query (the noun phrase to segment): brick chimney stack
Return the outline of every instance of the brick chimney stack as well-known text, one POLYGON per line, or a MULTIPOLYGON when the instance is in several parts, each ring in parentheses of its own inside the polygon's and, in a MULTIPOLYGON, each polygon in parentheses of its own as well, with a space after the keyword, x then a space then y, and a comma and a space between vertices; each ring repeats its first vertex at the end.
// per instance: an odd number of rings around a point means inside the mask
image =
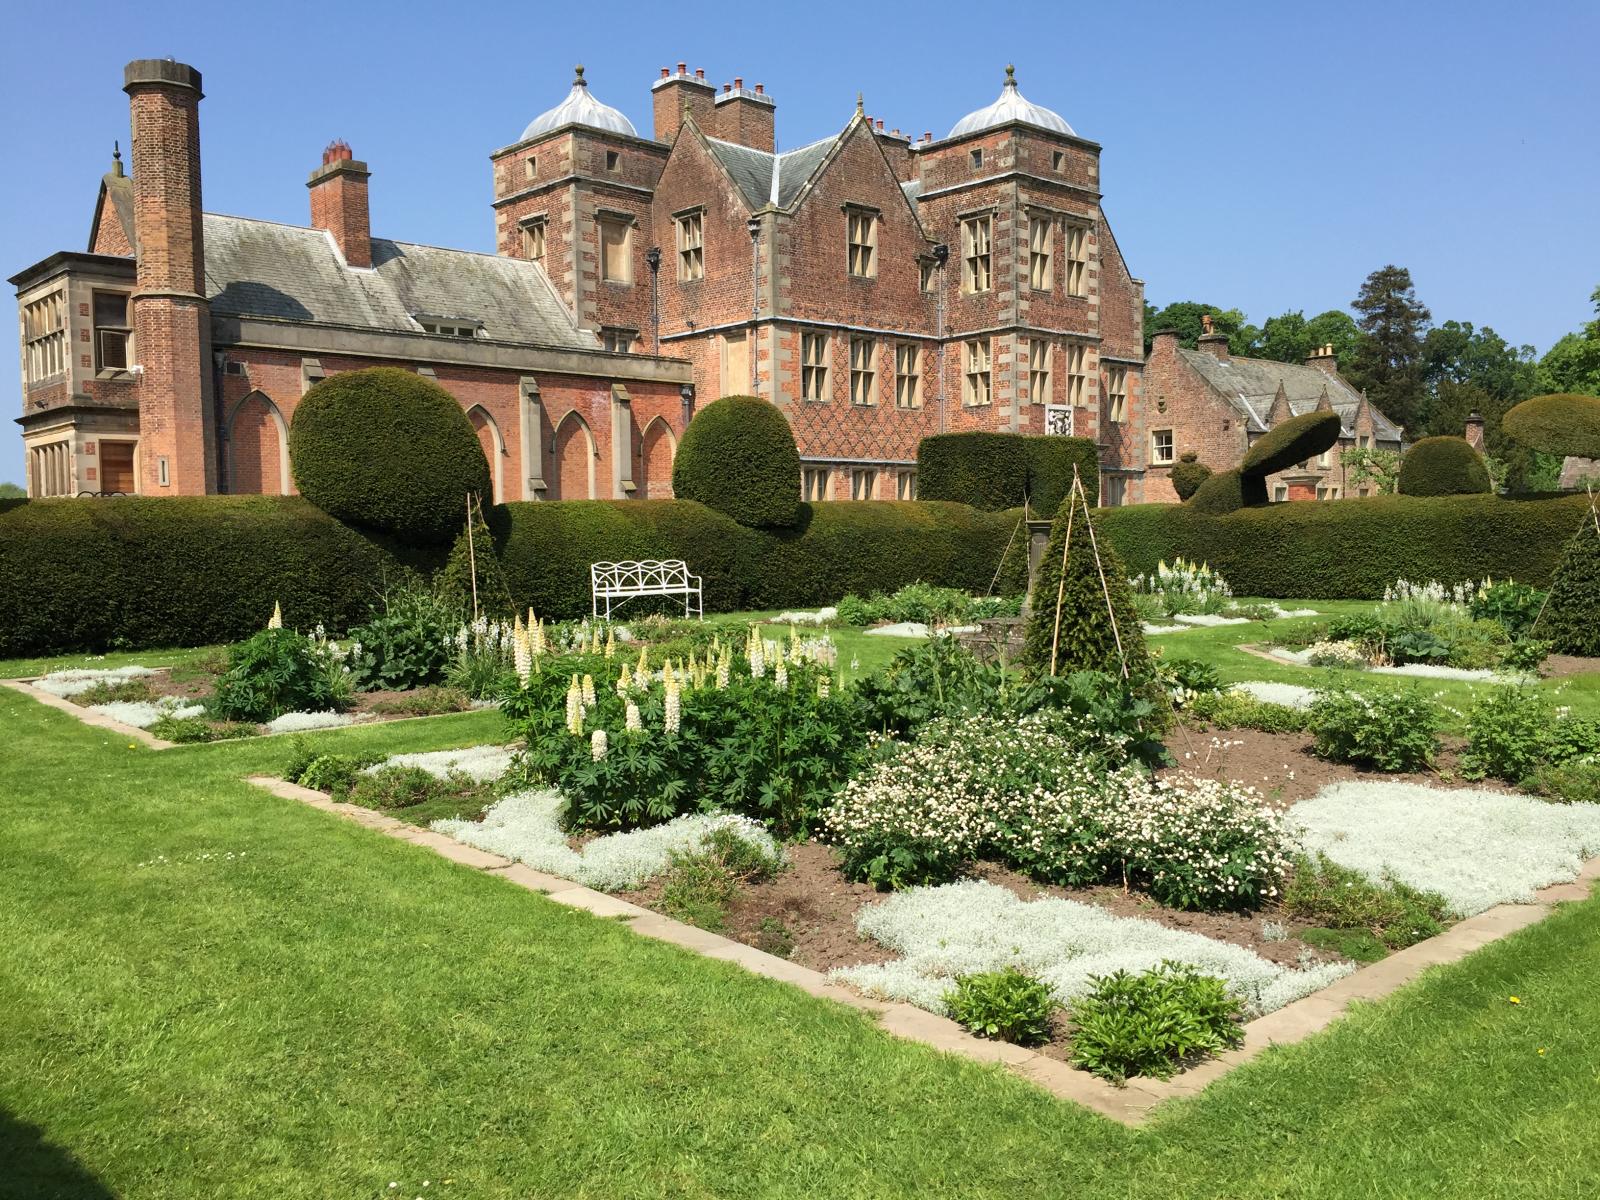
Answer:
POLYGON ((1153 332, 1150 358, 1175 355, 1179 340, 1179 334, 1177 330, 1170 328, 1166 328, 1153 332))
POLYGON ((1465 440, 1480 454, 1484 452, 1484 417, 1477 411, 1472 411, 1466 419, 1464 434, 1465 440))
POLYGON ((1197 342, 1197 348, 1210 354, 1221 362, 1230 362, 1228 336, 1215 331, 1213 319, 1210 314, 1203 314, 1201 319, 1203 331, 1197 342))
POLYGON ((681 126, 686 108, 691 113, 702 132, 712 136, 719 136, 714 102, 716 95, 715 87, 705 80, 703 68, 689 75, 686 63, 679 61, 675 74, 666 67, 652 86, 655 141, 669 144, 674 141, 681 126))
POLYGON ((341 139, 328 144, 323 153, 321 166, 310 174, 309 181, 312 226, 330 232, 347 264, 353 267, 368 268, 372 266, 368 181, 370 173, 365 162, 354 160, 351 147, 341 139))
POLYGON ((714 98, 715 123, 713 135, 720 139, 770 153, 775 150, 775 101, 765 93, 763 84, 755 84, 753 90, 745 88, 743 77, 736 77, 731 85, 725 85, 723 93, 714 98))
POLYGON ((1337 375, 1337 363, 1332 344, 1324 344, 1313 349, 1305 361, 1305 365, 1318 369, 1329 375, 1337 375))
POLYGON ((149 494, 203 494, 216 491, 216 456, 210 311, 205 294, 198 108, 202 96, 200 71, 172 60, 150 59, 127 63, 124 88, 130 99, 135 230, 138 251, 132 308, 140 420, 140 491, 149 494))

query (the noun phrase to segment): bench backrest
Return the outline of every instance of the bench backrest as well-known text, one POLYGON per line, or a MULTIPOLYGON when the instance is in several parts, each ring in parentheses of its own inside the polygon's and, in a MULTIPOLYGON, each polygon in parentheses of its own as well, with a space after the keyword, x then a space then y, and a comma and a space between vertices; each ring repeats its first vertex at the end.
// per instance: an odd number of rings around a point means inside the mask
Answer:
POLYGON ((688 587, 689 570, 684 560, 644 560, 642 561, 598 562, 591 565, 592 586, 597 590, 679 587, 688 587))

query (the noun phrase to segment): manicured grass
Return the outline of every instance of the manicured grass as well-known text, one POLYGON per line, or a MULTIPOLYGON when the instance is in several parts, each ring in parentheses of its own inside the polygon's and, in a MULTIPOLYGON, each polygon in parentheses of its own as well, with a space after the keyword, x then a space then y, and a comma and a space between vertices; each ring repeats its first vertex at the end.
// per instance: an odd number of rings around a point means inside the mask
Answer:
MULTIPOLYGON (((1373 601, 1282 600, 1278 602, 1284 609, 1314 608, 1318 617, 1258 621, 1247 624, 1189 628, 1181 632, 1151 636, 1148 641, 1166 656, 1196 659, 1214 665, 1225 684, 1250 680, 1298 684, 1305 687, 1338 686, 1394 690, 1419 687, 1464 715, 1478 694, 1499 684, 1378 674, 1330 668, 1304 667, 1271 661, 1237 649, 1240 644, 1270 645, 1293 629, 1323 621, 1332 616, 1371 611, 1373 601)), ((1542 680, 1533 685, 1554 695, 1559 704, 1570 706, 1576 715, 1600 719, 1600 673, 1542 680)), ((1447 728, 1456 732, 1464 728, 1464 719, 1456 713, 1448 713, 1447 728)))
MULTIPOLYGON (((0 981, 7 1019, 0 1045, 0 1194, 150 1197, 789 1197, 1156 1197, 1579 1196, 1600 1172, 1600 1079, 1600 899, 1577 904, 1295 1047, 1272 1051, 1136 1133, 1051 1098, 1013 1077, 882 1035, 865 1016, 650 940, 403 843, 245 785, 240 776, 278 769, 289 752, 285 738, 153 752, 118 741, 13 692, 0 693, 0 981)), ((427 750, 498 739, 498 715, 482 712, 309 735, 317 744, 345 751, 427 750)))

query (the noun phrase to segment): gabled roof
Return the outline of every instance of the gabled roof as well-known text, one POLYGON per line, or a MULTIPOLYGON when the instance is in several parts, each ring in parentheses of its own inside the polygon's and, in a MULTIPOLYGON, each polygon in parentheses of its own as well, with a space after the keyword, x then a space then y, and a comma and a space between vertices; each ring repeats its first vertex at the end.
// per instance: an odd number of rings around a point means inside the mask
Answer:
MULTIPOLYGON (((1293 416, 1316 410, 1325 388, 1330 406, 1340 415, 1344 436, 1353 436, 1356 413, 1364 398, 1342 378, 1311 366, 1260 359, 1231 357, 1223 362, 1207 351, 1179 348, 1177 354, 1246 418, 1249 432, 1266 432, 1268 413, 1281 386, 1293 416)), ((1401 442, 1401 431, 1375 408, 1371 408, 1375 437, 1380 441, 1401 442)))
POLYGON ((216 214, 203 215, 207 293, 215 314, 419 333, 415 314, 481 324, 486 339, 555 348, 598 349, 594 334, 580 330, 572 313, 560 300, 540 265, 522 260, 372 238, 372 269, 351 268, 344 263, 330 235, 321 230, 216 214))
POLYGON ((712 153, 729 173, 752 210, 774 205, 779 208, 790 208, 841 137, 841 132, 801 148, 776 154, 708 137, 704 139, 712 153))

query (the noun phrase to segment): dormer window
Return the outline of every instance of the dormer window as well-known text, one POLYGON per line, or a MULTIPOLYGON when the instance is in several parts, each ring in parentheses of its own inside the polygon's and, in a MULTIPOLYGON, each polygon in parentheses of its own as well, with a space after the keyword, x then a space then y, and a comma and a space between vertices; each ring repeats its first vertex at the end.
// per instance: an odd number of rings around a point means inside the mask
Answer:
POLYGON ((419 318, 419 323, 424 332, 434 335, 470 339, 477 338, 481 326, 474 323, 419 318))

